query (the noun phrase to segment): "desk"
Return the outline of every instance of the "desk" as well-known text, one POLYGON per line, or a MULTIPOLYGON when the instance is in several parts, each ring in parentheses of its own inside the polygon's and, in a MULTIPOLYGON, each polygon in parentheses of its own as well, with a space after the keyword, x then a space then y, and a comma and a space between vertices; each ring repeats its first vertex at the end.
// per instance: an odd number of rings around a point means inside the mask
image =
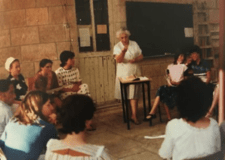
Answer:
POLYGON ((123 78, 119 77, 120 84, 121 90, 121 95, 123 111, 123 118, 125 123, 127 123, 127 127, 128 131, 130 129, 129 114, 129 106, 127 98, 127 87, 132 84, 141 84, 142 86, 143 99, 144 115, 144 120, 146 120, 146 108, 145 95, 145 91, 144 84, 148 85, 147 86, 148 96, 148 110, 149 112, 151 108, 150 97, 150 82, 152 81, 151 77, 150 79, 142 80, 130 81, 132 80, 124 80, 123 78))

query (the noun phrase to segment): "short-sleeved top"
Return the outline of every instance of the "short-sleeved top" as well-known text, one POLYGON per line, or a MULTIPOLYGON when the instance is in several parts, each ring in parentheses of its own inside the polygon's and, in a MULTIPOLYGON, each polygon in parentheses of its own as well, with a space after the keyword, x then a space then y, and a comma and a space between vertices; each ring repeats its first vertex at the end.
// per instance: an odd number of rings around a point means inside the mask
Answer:
POLYGON ((194 62, 192 62, 191 67, 193 70, 193 74, 201 79, 202 79, 203 82, 206 82, 207 78, 206 79, 206 74, 209 70, 210 72, 210 67, 209 63, 205 60, 202 59, 198 65, 194 62))
POLYGON ((6 126, 10 119, 13 115, 12 112, 11 107, 2 101, 0 101, 0 138, 1 136, 4 131, 6 126))
POLYGON ((183 80, 184 76, 184 73, 187 68, 188 67, 184 64, 170 64, 170 66, 169 64, 167 68, 169 71, 169 73, 172 81, 177 82, 181 82, 179 81, 183 80))
POLYGON ((56 138, 57 136, 57 132, 54 126, 54 125, 48 123, 40 119, 38 124, 27 125, 21 124, 13 118, 14 119, 10 120, 5 129, 5 130, 2 135, 0 141, 1 147, 7 159, 12 160, 37 160, 42 151, 46 146, 47 143, 49 139, 56 138))
POLYGON ((59 86, 67 85, 71 83, 81 81, 79 72, 78 68, 73 68, 66 70, 62 67, 59 67, 55 72, 57 77, 59 86))
POLYGON ((26 94, 28 88, 25 82, 25 80, 23 76, 22 75, 21 73, 19 76, 18 74, 18 79, 16 79, 11 75, 8 76, 7 80, 11 81, 13 83, 14 89, 16 96, 15 100, 16 99, 17 100, 21 100, 20 97, 21 96, 26 94))
POLYGON ((168 158, 173 158, 173 160, 189 159, 203 157, 214 153, 221 150, 221 141, 219 128, 218 124, 214 119, 210 118, 210 125, 206 128, 197 128, 192 126, 186 122, 182 119, 174 119, 169 122, 166 127, 166 135, 164 140, 159 151, 159 155, 164 159, 168 158))
POLYGON ((64 160, 68 159, 73 160, 87 160, 85 159, 92 160, 109 160, 111 159, 107 152, 105 147, 103 146, 89 144, 79 145, 81 146, 70 147, 64 144, 61 140, 51 139, 47 144, 47 149, 45 159, 48 160, 64 160), (63 152, 65 153, 66 150, 71 150, 71 152, 66 154, 59 154, 63 152))

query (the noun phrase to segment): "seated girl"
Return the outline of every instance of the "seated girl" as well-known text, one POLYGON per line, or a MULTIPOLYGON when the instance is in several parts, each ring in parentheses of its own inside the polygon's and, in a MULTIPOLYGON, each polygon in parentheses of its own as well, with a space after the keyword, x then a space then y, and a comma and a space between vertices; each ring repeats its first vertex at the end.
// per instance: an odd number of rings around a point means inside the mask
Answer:
POLYGON ((173 64, 168 65, 167 70, 167 79, 168 85, 161 86, 158 90, 156 94, 156 97, 151 110, 147 116, 146 115, 146 119, 151 119, 156 118, 156 110, 158 106, 160 101, 164 103, 164 106, 167 114, 168 120, 172 119, 169 111, 169 107, 170 109, 174 108, 176 100, 176 95, 177 97, 176 91, 177 87, 176 87, 184 77, 184 73, 187 68, 188 67, 184 64, 183 63, 185 58, 183 53, 179 54, 175 55, 173 64))
POLYGON ((80 78, 79 70, 78 69, 74 67, 75 61, 74 56, 75 58, 75 54, 73 52, 69 51, 63 51, 60 55, 60 59, 61 63, 59 68, 55 71, 56 74, 58 79, 58 83, 60 87, 62 86, 66 86, 60 91, 64 92, 60 95, 61 99, 65 99, 68 95, 77 94, 83 94, 90 95, 89 92, 88 85, 86 84, 82 84, 82 82, 80 78))
POLYGON ((14 87, 14 91, 16 95, 16 96, 15 100, 20 101, 21 101, 21 97, 25 95, 27 91, 28 88, 25 82, 25 80, 22 74, 20 73, 21 71, 19 60, 13 57, 9 57, 6 61, 5 64, 5 68, 9 73, 9 75, 7 79, 8 80, 12 82, 14 87))
POLYGON ((52 66, 53 62, 51 60, 47 59, 42 59, 39 64, 40 69, 37 73, 34 78, 34 82, 31 89, 29 90, 41 90, 45 91, 53 89, 59 87, 56 75, 52 70, 52 66), (45 81, 47 81, 47 84, 45 84, 45 81))
POLYGON ((49 97, 47 93, 39 91, 30 91, 25 97, 14 116, 7 124, 5 130, 2 135, 0 141, 1 147, 7 159, 26 160, 36 160, 39 156, 43 149, 46 145, 49 139, 56 138, 57 134, 56 130, 53 124, 48 123, 48 120, 52 119, 52 114, 54 111, 54 107, 51 105, 49 97))
POLYGON ((162 158, 167 159, 173 158, 173 160, 189 159, 196 158, 204 157, 211 154, 215 153, 221 150, 221 146, 219 126, 215 120, 211 118, 206 118, 205 115, 207 113, 209 106, 209 99, 206 99, 210 93, 205 83, 201 81, 198 77, 193 76, 182 81, 177 88, 177 105, 181 118, 179 119, 174 119, 169 122, 166 127, 166 133, 165 138, 159 151, 159 154, 162 158))
POLYGON ((110 158, 106 151, 105 147, 103 146, 88 144, 86 141, 85 131, 88 121, 92 119, 95 109, 92 99, 89 96, 76 94, 78 95, 71 95, 66 98, 63 102, 59 118, 59 122, 61 122, 62 126, 60 132, 60 140, 53 139, 49 140, 47 146, 47 150, 45 159, 51 160, 76 159, 79 155, 79 159, 90 159, 88 160, 100 159, 109 160, 110 158))

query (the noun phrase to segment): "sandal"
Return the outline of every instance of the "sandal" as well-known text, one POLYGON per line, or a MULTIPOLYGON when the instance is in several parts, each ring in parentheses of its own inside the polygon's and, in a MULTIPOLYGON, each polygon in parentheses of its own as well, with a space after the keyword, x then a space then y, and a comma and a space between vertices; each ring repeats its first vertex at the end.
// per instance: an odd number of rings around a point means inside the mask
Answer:
POLYGON ((130 121, 136 125, 139 125, 140 123, 136 118, 135 120, 131 118, 130 121))
POLYGON ((150 120, 156 118, 156 114, 151 114, 149 113, 146 117, 147 120, 150 120))

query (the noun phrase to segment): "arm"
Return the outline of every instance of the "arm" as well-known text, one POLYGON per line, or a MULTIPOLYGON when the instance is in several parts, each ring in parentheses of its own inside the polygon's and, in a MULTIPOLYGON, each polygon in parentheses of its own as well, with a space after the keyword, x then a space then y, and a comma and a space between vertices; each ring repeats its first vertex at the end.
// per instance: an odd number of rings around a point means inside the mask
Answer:
POLYGON ((214 92, 215 92, 214 95, 212 104, 206 116, 206 117, 210 117, 212 114, 213 110, 217 104, 218 103, 219 95, 219 87, 217 87, 214 92))
POLYGON ((210 70, 206 72, 206 82, 204 83, 208 84, 211 80, 211 71, 210 70))
POLYGON ((115 55, 115 59, 117 63, 122 63, 124 61, 124 57, 126 52, 128 48, 128 46, 125 46, 119 55, 115 55))
POLYGON ((143 55, 142 54, 137 57, 131 60, 128 61, 131 63, 132 63, 140 61, 143 59, 143 55))

